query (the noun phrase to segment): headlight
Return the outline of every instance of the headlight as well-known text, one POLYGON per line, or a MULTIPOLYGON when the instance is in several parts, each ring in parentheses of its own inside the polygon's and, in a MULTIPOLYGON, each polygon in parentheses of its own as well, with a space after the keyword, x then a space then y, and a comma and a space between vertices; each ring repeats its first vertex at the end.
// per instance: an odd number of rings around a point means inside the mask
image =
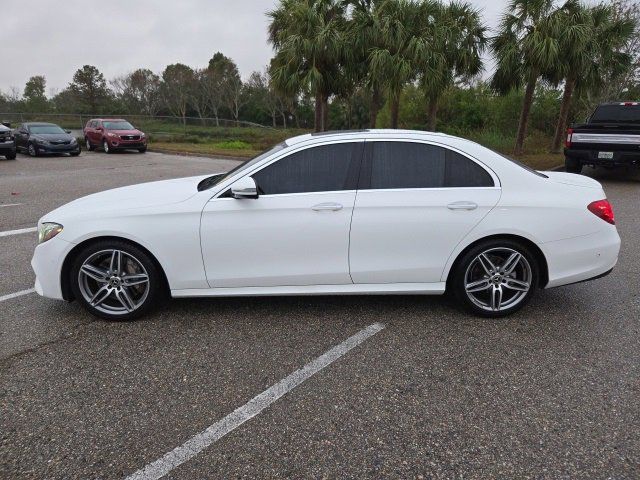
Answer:
POLYGON ((40 244, 45 242, 51 239, 57 235, 63 230, 63 226, 59 224, 51 222, 46 222, 38 225, 38 243, 40 244))
POLYGON ((49 143, 48 141, 41 139, 35 139, 35 141, 37 144, 44 145, 49 143))
POLYGON ((75 137, 72 137, 70 143, 73 144, 77 143, 77 141, 75 137))
POLYGON ((141 138, 145 138, 145 133, 141 133, 140 136, 141 138))

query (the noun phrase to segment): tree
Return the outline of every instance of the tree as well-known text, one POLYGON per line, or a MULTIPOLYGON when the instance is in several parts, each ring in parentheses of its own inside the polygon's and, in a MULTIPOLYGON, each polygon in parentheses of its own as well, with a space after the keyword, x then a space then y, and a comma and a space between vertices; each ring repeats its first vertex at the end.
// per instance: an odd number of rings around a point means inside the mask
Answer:
POLYGON ((93 114, 100 113, 110 98, 110 92, 107 87, 105 79, 103 75, 96 67, 90 65, 86 65, 76 71, 68 88, 72 92, 76 98, 82 113, 88 113, 93 114))
POLYGON ((576 0, 569 0, 563 8, 564 12, 563 30, 559 79, 564 82, 564 88, 561 106, 551 150, 559 153, 566 129, 574 91, 581 90, 600 91, 607 81, 625 74, 631 70, 632 58, 623 49, 634 36, 635 23, 632 18, 616 17, 613 6, 601 4, 593 7, 585 7, 576 0))
POLYGON ((435 131, 437 111, 439 100, 445 90, 452 86, 456 78, 470 79, 479 74, 483 66, 481 57, 486 47, 487 40, 486 35, 487 27, 483 24, 480 13, 467 2, 455 2, 445 5, 428 0, 421 3, 419 17, 421 46, 416 50, 417 54, 415 61, 421 77, 421 84, 427 100, 427 128, 435 131))
POLYGON ((216 126, 219 126, 219 119, 221 110, 228 104, 228 96, 233 89, 230 84, 240 79, 238 69, 234 61, 220 52, 216 52, 210 60, 208 66, 201 79, 201 85, 205 94, 208 99, 208 105, 216 120, 216 126))
POLYGON ((189 67, 183 64, 177 63, 166 67, 162 74, 161 93, 165 105, 172 115, 181 118, 184 126, 186 126, 186 115, 189 102, 190 89, 193 85, 194 71, 189 67))
POLYGON ((418 4, 408 0, 381 2, 374 17, 368 63, 374 78, 383 79, 391 109, 391 128, 398 128, 399 111, 401 94, 405 85, 416 77, 416 71, 414 61, 419 55, 419 38, 416 34, 417 30, 419 11, 418 4))
POLYGON ((497 36, 493 37, 491 44, 497 64, 496 70, 492 79, 492 87, 502 93, 525 85, 525 92, 519 120, 514 152, 517 156, 522 153, 527 130, 529 116, 538 79, 544 74, 551 76, 560 63, 560 47, 562 31, 559 10, 555 8, 553 0, 511 0, 501 19, 497 36))
POLYGON ((148 69, 138 69, 128 74, 117 78, 110 82, 119 97, 129 108, 132 113, 143 113, 147 115, 154 116, 159 112, 161 106, 160 89, 160 77, 148 69))
POLYGON ((337 0, 280 0, 278 7, 267 14, 271 20, 268 28, 269 40, 276 52, 271 65, 271 76, 273 85, 285 96, 293 96, 305 90, 311 91, 315 98, 315 131, 323 131, 328 129, 328 101, 330 96, 340 90, 344 80, 343 69, 341 65, 345 48, 345 2, 337 0))
POLYGON ((204 125, 206 117, 209 111, 209 101, 208 92, 206 88, 207 74, 206 69, 198 69, 194 71, 188 90, 188 95, 189 103, 193 109, 194 109, 204 125))
POLYGON ((23 96, 25 103, 25 108, 31 112, 40 112, 40 113, 48 111, 49 103, 45 93, 46 89, 46 81, 44 76, 37 75, 39 76, 32 76, 27 82, 24 89, 23 96))

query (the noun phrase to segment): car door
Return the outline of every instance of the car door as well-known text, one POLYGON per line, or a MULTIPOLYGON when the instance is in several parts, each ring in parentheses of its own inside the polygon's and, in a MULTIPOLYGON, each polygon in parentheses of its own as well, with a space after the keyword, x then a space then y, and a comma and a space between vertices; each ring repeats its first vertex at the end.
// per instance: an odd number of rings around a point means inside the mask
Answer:
POLYGON ((24 125, 20 125, 16 132, 15 137, 16 147, 22 149, 26 149, 28 141, 28 128, 24 125))
POLYGON ((456 246, 465 236, 498 202, 500 195, 498 179, 492 172, 478 162, 456 151, 434 144, 404 141, 367 141, 359 188, 357 193, 350 235, 350 273, 355 284, 388 283, 426 283, 439 282, 447 260, 456 246))
POLYGON ((203 212, 201 223, 201 236, 202 252, 208 281, 211 287, 255 287, 348 284, 352 283, 349 273, 349 231, 363 146, 363 142, 352 141, 304 147, 248 174, 256 181, 259 194, 258 199, 237 199, 230 197, 229 191, 209 201, 203 212))
POLYGON ((94 121, 92 124, 90 133, 91 143, 94 145, 101 145, 102 141, 102 123, 99 121, 94 121))

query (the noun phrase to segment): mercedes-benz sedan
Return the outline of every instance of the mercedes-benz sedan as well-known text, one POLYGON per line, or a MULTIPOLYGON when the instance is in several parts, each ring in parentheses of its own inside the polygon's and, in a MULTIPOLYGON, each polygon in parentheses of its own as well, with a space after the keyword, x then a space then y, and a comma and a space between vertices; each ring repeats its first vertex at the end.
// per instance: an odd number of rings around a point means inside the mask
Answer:
POLYGON ((33 259, 37 292, 46 297, 78 301, 90 312, 105 319, 126 320, 141 316, 168 296, 180 297, 333 294, 453 294, 461 305, 481 316, 503 316, 522 308, 537 290, 593 279, 609 272, 616 265, 620 244, 612 210, 600 183, 587 177, 557 172, 537 172, 471 141, 442 134, 397 130, 372 130, 304 135, 290 139, 227 173, 149 183, 110 190, 78 199, 47 214, 38 222, 39 240, 33 259))

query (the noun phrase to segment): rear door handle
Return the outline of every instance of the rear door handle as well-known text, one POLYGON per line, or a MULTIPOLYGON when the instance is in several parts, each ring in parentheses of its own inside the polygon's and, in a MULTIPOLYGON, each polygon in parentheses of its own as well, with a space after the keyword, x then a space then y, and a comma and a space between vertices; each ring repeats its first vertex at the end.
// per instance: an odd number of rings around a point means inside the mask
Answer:
POLYGON ((321 203, 313 206, 311 210, 318 211, 337 211, 342 209, 343 207, 344 206, 338 203, 328 202, 326 203, 321 203))
POLYGON ((451 210, 473 210, 477 208, 478 206, 476 203, 468 201, 456 201, 458 202, 454 202, 447 205, 447 208, 451 210))

